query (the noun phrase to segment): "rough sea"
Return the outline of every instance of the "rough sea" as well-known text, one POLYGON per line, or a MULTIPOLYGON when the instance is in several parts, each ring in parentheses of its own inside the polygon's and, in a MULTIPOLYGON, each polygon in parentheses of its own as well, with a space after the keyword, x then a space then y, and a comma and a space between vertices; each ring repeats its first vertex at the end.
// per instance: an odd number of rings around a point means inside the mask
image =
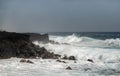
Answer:
POLYGON ((41 59, 30 59, 36 64, 19 63, 20 58, 18 58, 4 59, 0 60, 0 76, 120 76, 120 32, 67 32, 61 33, 63 32, 58 32, 56 33, 49 33, 50 40, 54 41, 56 43, 49 43, 45 44, 38 41, 32 42, 35 44, 40 46, 41 48, 42 46, 44 47, 51 52, 54 52, 55 54, 59 54, 63 56, 65 55, 70 56, 75 56, 77 60, 76 59, 76 64, 74 61, 66 60, 67 63, 60 63, 55 61, 57 60, 50 59, 46 59, 44 60, 40 58, 41 59), (68 70, 64 69, 68 66, 69 66, 73 69, 72 70, 68 70), (95 62, 93 63, 86 60, 89 59, 91 59, 95 62))

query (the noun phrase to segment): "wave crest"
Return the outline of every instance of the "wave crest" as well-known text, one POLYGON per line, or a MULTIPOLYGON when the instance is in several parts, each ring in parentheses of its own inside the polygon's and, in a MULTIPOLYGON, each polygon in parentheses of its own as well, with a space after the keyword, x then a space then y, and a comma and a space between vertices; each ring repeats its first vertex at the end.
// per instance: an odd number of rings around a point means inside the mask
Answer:
POLYGON ((119 38, 113 39, 108 39, 104 40, 96 39, 88 37, 82 37, 75 35, 77 34, 71 34, 73 35, 65 36, 50 36, 50 40, 52 40, 59 43, 65 43, 79 46, 86 46, 99 47, 113 47, 115 48, 118 47, 116 48, 120 47, 120 39, 119 38))
POLYGON ((75 34, 71 34, 73 35, 65 36, 50 36, 50 40, 52 40, 56 42, 63 43, 73 43, 84 42, 93 41, 95 39, 88 37, 80 37, 75 34))

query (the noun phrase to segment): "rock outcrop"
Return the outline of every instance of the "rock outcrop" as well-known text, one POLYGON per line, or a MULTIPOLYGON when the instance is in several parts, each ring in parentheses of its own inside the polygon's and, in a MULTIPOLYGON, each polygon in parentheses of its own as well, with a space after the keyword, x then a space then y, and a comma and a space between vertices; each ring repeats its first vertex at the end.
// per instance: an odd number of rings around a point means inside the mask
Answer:
POLYGON ((58 55, 57 55, 53 53, 51 53, 48 51, 43 47, 41 47, 34 45, 30 39, 30 35, 26 34, 19 33, 7 32, 0 32, 0 59, 13 57, 24 58, 34 58, 38 57, 47 58, 58 58, 58 55))
POLYGON ((49 42, 49 38, 48 34, 42 34, 42 35, 38 33, 23 33, 30 36, 30 40, 33 41, 40 41, 45 43, 49 42))

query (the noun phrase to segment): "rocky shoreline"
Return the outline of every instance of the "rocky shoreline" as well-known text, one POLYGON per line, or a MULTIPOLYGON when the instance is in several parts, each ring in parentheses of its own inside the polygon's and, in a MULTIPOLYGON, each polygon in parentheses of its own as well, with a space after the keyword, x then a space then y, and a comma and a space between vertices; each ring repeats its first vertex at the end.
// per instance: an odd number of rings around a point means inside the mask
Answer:
MULTIPOLYGON (((49 43, 55 44, 59 44, 53 41, 49 40, 49 38, 48 34, 44 34, 42 35, 34 33, 20 33, 12 32, 0 31, 0 59, 7 59, 12 57, 21 58, 23 58, 18 62, 22 63, 26 63, 33 64, 35 63, 31 60, 30 59, 42 58, 43 59, 56 59, 56 62, 67 64, 66 60, 71 60, 75 62, 73 63, 77 63, 76 61, 77 59, 73 56, 69 56, 69 57, 66 55, 65 54, 62 58, 61 55, 57 54, 55 54, 52 52, 50 52, 43 47, 38 46, 32 43, 34 41, 40 41, 44 43, 51 42, 49 43)), ((64 69, 67 70, 72 70, 71 66, 68 66, 64 69)), ((92 63, 93 63, 95 62, 91 59, 86 60, 92 63)), ((88 70, 87 68, 86 70, 88 70)))
POLYGON ((22 58, 34 58, 38 57, 45 58, 52 58, 56 59, 61 56, 53 53, 51 53, 44 48, 45 47, 40 47, 33 44, 32 41, 37 40, 45 42, 48 42, 49 41, 48 34, 40 35, 41 34, 29 33, 18 33, 12 32, 0 31, 0 59, 4 59, 13 57, 22 58))

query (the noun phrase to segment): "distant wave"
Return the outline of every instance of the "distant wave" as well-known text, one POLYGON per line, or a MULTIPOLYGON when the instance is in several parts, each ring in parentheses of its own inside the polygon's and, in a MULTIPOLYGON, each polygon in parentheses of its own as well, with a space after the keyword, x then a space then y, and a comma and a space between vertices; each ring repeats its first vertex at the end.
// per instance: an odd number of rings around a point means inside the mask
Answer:
POLYGON ((54 40, 53 41, 61 43, 65 43, 74 45, 83 46, 90 46, 97 47, 95 46, 100 47, 109 47, 116 48, 114 47, 119 48, 120 46, 120 38, 112 39, 106 39, 104 40, 96 39, 88 37, 82 37, 75 35, 77 34, 71 34, 73 35, 65 36, 52 36, 54 35, 50 36, 50 40, 54 40))

